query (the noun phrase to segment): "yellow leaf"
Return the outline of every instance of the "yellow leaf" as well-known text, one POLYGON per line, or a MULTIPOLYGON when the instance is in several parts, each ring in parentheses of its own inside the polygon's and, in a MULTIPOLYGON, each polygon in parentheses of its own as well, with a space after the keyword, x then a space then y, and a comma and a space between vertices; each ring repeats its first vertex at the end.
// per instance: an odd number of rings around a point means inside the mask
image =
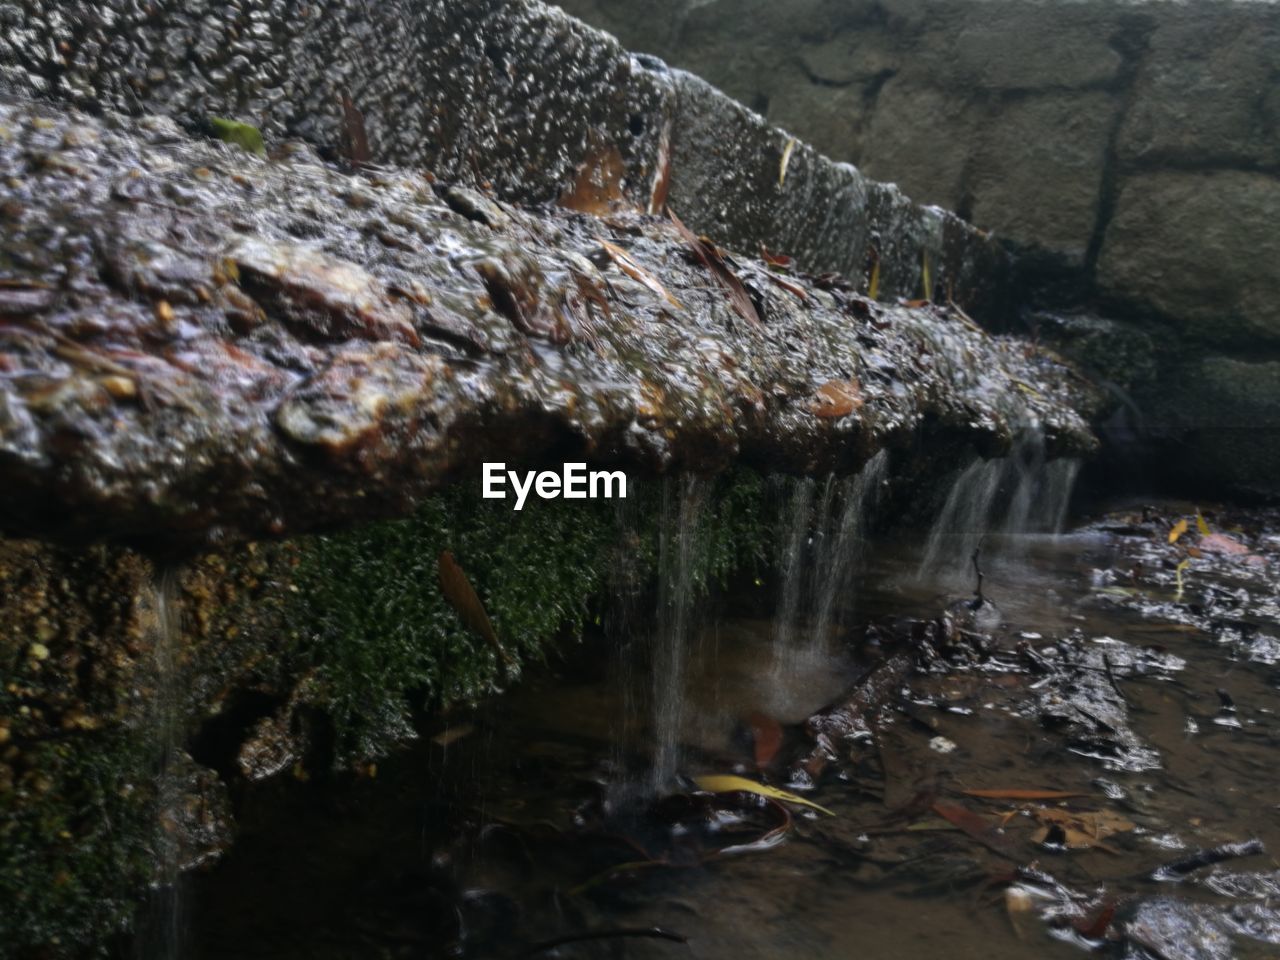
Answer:
POLYGON ((926 250, 922 252, 922 281, 923 287, 922 298, 926 301, 931 301, 933 287, 929 262, 928 252, 926 250))
POLYGON ((1186 518, 1182 518, 1170 529, 1168 536, 1168 543, 1172 544, 1177 542, 1180 537, 1187 532, 1189 525, 1186 518))
POLYGON ((1209 536, 1211 532, 1207 523, 1204 519, 1199 510, 1196 511, 1196 522, 1198 533, 1202 536, 1209 536))
POLYGON ((694 778, 699 789, 714 793, 722 793, 740 791, 752 793, 770 799, 803 805, 831 816, 836 816, 832 811, 795 794, 733 775, 710 775, 694 778))
POLYGON ((783 150, 780 165, 779 178, 778 183, 780 187, 784 184, 790 160, 794 149, 797 143, 797 138, 791 137, 787 142, 783 150))
POLYGON ((873 264, 868 284, 868 297, 872 300, 878 300, 878 296, 880 283, 880 263, 878 257, 873 264))

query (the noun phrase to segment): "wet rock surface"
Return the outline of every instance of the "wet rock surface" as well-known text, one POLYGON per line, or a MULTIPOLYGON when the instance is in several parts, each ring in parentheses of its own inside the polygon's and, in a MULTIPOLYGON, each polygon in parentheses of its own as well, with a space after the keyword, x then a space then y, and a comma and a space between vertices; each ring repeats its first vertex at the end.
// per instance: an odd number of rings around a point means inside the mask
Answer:
POLYGON ((429 176, 390 170, 348 176, 294 146, 267 160, 225 144, 188 140, 166 119, 87 115, 20 103, 0 109, 0 173, 6 178, 0 409, 0 446, 9 493, 0 523, 11 532, 186 540, 291 533, 362 517, 403 512, 422 494, 493 458, 516 461, 577 457, 652 471, 717 469, 737 459, 801 472, 857 465, 877 450, 927 432, 999 451, 1021 422, 1041 421, 1055 453, 1089 449, 1094 442, 1080 412, 1096 402, 1082 380, 1024 343, 990 338, 955 310, 873 304, 840 279, 781 275, 747 257, 729 259, 760 320, 743 315, 667 220, 620 212, 603 220, 557 211, 531 212, 434 184, 429 176))
POLYGON ((892 220, 867 199, 862 176, 801 148, 792 186, 779 175, 779 154, 788 137, 705 84, 650 57, 633 57, 609 37, 537 0, 436 0, 432 2, 335 0, 302 4, 257 0, 229 5, 157 2, 138 9, 127 3, 89 4, 72 16, 65 5, 31 0, 2 8, 7 30, 0 34, 0 84, 12 91, 97 110, 168 114, 189 130, 206 130, 229 119, 258 126, 269 142, 287 136, 304 138, 332 158, 426 167, 445 179, 489 185, 505 201, 545 201, 561 195, 601 143, 614 149, 625 176, 624 193, 639 205, 657 209, 669 189, 689 224, 727 245, 754 252, 763 238, 774 250, 795 254, 813 272, 845 270, 850 279, 866 284, 868 255, 885 261, 882 294, 920 297, 921 257, 928 256, 939 291, 949 290, 979 319, 1006 320, 1007 265, 1002 248, 957 218, 913 205, 895 190, 892 220), (734 128, 733 149, 722 135, 734 128), (935 228, 945 220, 945 242, 935 228))

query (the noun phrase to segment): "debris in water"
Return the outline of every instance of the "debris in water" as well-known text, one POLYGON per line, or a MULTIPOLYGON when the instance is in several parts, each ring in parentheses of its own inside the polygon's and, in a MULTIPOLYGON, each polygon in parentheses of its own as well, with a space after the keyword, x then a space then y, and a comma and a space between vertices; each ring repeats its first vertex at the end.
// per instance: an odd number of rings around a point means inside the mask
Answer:
POLYGON ((743 792, 751 793, 765 798, 798 804, 818 811, 831 816, 835 816, 834 812, 818 804, 792 793, 744 778, 733 775, 708 775, 695 778, 695 782, 699 789, 712 793, 743 792))
POLYGON ((1258 838, 1242 842, 1224 844, 1217 847, 1198 851, 1188 856, 1156 868, 1150 875, 1150 879, 1157 881, 1179 881, 1200 868, 1233 859, 1263 855, 1267 852, 1264 845, 1258 838))

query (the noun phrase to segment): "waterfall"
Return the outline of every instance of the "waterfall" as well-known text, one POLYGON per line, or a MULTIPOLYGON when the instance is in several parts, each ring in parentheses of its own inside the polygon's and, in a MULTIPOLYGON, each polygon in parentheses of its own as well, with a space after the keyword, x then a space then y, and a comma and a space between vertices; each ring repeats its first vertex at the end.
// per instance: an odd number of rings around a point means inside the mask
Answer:
POLYGON ((998 560, 1017 561, 1025 551, 1029 533, 1059 533, 1065 522, 1080 464, 1076 459, 1047 460, 1043 431, 1033 424, 1020 433, 1008 458, 988 461, 976 460, 959 473, 928 535, 924 555, 917 572, 917 580, 933 580, 947 587, 960 587, 971 582, 970 557, 989 534, 998 535, 989 548, 998 560))
POLYGON ((1043 489, 1035 519, 1039 529, 1055 534, 1063 533, 1069 511, 1071 499, 1081 466, 1080 460, 1073 458, 1064 458, 1050 462, 1045 471, 1043 489))
POLYGON ((775 624, 775 650, 781 654, 774 659, 779 671, 785 668, 785 652, 793 648, 796 628, 800 617, 806 576, 806 551, 811 535, 811 517, 815 480, 805 477, 793 481, 790 496, 784 501, 781 513, 779 533, 783 548, 780 560, 781 590, 775 624))
POLYGON ((1004 465, 1002 460, 985 461, 980 459, 973 462, 958 475, 927 538, 924 556, 917 571, 917 579, 936 579, 948 584, 963 580, 967 575, 969 558, 988 531, 993 502, 1000 488, 1004 465))
POLYGON ((858 564, 866 520, 887 470, 888 454, 882 450, 856 475, 840 480, 829 474, 815 503, 816 482, 809 478, 795 480, 780 512, 782 553, 780 562, 781 584, 774 628, 774 671, 779 678, 793 672, 801 659, 825 652, 840 601, 848 596, 858 564))
POLYGON ((837 603, 851 594, 863 547, 865 527, 888 469, 888 452, 881 449, 856 476, 845 479, 840 485, 841 510, 833 526, 823 531, 814 579, 812 649, 824 650, 833 621, 837 603))
POLYGON ((178 651, 181 638, 181 620, 178 602, 178 571, 172 568, 162 568, 156 574, 146 600, 150 614, 149 632, 152 640, 155 685, 150 719, 156 758, 156 785, 157 819, 155 841, 155 874, 151 901, 142 934, 138 939, 138 953, 143 960, 176 960, 182 955, 183 925, 181 838, 175 819, 183 799, 181 782, 174 766, 181 746, 181 701, 178 662, 178 651))
POLYGON ((653 650, 653 716, 654 756, 651 783, 656 791, 670 786, 678 767, 681 730, 683 721, 684 679, 691 626, 700 515, 706 495, 706 482, 692 475, 663 481, 662 513, 659 537, 659 575, 657 626, 653 650))
POLYGON ((1015 442, 1009 458, 1005 462, 1006 486, 1011 487, 1010 499, 998 532, 1003 539, 1000 552, 1006 557, 1015 557, 1023 554, 1023 536, 1031 531, 1030 521, 1034 505, 1038 505, 1038 499, 1045 475, 1045 447, 1043 431, 1036 426, 1022 432, 1015 442))

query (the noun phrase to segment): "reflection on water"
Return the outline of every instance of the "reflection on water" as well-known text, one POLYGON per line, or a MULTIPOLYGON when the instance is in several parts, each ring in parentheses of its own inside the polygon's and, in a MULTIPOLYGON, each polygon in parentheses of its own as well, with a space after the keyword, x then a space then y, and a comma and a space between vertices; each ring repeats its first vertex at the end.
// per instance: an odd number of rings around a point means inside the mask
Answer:
MULTIPOLYGON (((1063 958, 1083 956, 1091 924, 1126 930, 1130 956, 1227 957, 1274 956, 1279 928, 1268 905, 1280 892, 1280 874, 1267 856, 1198 869, 1173 883, 1147 879, 1155 867, 1221 843, 1255 838, 1280 851, 1273 773, 1280 739, 1274 667, 1174 616, 1204 617, 1214 591, 1255 636, 1280 632, 1265 576, 1236 581, 1197 567, 1197 602, 1173 607, 1173 571, 1158 571, 1143 594, 1161 613, 1138 609, 1135 589, 1117 582, 1134 563, 1133 541, 1096 527, 1063 537, 1027 536, 1023 560, 989 572, 985 591, 1004 617, 990 666, 932 672, 912 679, 910 697, 878 717, 878 744, 853 748, 810 796, 836 814, 829 818, 793 809, 794 826, 782 844, 757 852, 718 858, 713 852, 772 826, 765 808, 698 805, 680 792, 656 804, 610 791, 625 765, 642 769, 657 737, 670 737, 678 774, 731 773, 757 777, 746 716, 762 712, 793 725, 849 688, 877 653, 863 646, 861 623, 939 615, 948 602, 939 584, 918 579, 919 557, 882 542, 867 550, 855 599, 838 595, 829 616, 839 643, 800 659, 781 677, 773 670, 777 623, 723 611, 762 608, 760 587, 726 598, 683 647, 676 712, 618 722, 632 708, 618 675, 593 648, 476 713, 476 732, 443 751, 428 742, 382 765, 377 781, 307 785, 281 782, 245 797, 242 840, 223 866, 196 882, 194 954, 203 957, 516 957, 533 944, 580 932, 663 927, 688 939, 688 944, 634 937, 566 944, 542 955, 565 957, 840 958, 1063 958), (962 791, 1054 790, 1081 795, 1067 800, 986 799, 962 791), (961 806, 996 832, 980 840, 933 811, 961 806), (1086 696, 1052 665, 1074 663, 1086 696), (1130 746, 1156 763, 1127 763, 1130 746)), ((692 500, 674 490, 670 506, 673 532, 683 528, 692 500)), ((1165 537, 1156 529, 1146 562, 1153 569, 1165 537)))

